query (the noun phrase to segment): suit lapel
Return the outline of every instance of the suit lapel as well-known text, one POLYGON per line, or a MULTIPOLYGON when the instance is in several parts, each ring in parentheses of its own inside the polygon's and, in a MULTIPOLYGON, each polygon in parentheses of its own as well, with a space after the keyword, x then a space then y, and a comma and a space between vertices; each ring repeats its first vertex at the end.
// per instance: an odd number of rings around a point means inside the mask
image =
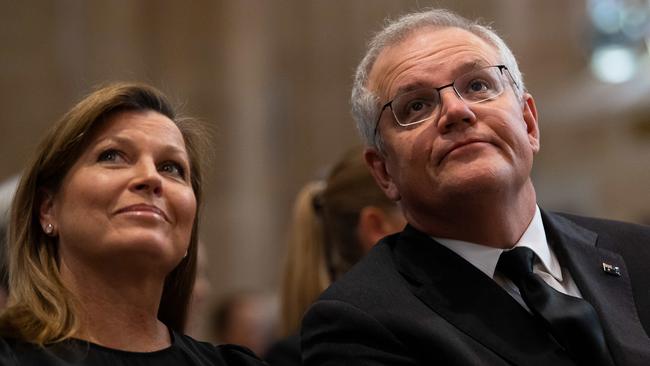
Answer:
POLYGON ((516 365, 573 365, 559 345, 535 322, 534 318, 497 284, 478 269, 445 247, 409 226, 402 233, 393 249, 398 270, 408 279, 411 290, 417 297, 437 313, 466 334, 516 365))
POLYGON ((593 305, 599 316, 611 352, 617 364, 634 365, 646 365, 650 357, 650 340, 641 325, 634 300, 630 281, 623 258, 618 254, 596 246, 598 235, 560 216, 542 212, 545 229, 549 243, 555 251, 562 266, 569 269, 584 298, 593 305), (602 264, 618 267, 619 276, 613 271, 606 273, 602 264))

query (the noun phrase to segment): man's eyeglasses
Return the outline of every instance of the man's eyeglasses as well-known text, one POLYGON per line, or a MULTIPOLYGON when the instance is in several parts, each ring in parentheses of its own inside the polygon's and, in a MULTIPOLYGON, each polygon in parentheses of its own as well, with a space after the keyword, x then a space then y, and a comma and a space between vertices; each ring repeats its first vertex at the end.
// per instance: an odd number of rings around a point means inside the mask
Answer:
POLYGON ((381 115, 386 108, 390 108, 398 125, 405 127, 436 119, 439 117, 442 102, 440 91, 445 88, 452 87, 459 98, 470 105, 495 99, 502 94, 507 85, 506 73, 511 82, 516 85, 514 79, 505 65, 492 65, 468 72, 456 78, 452 83, 436 88, 421 88, 406 92, 397 96, 382 107, 377 120, 374 133, 376 135, 381 115))

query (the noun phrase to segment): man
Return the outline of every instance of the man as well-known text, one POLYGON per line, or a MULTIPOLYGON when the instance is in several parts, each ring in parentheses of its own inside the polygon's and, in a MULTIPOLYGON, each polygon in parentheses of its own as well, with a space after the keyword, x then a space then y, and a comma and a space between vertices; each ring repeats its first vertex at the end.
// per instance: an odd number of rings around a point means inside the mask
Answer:
POLYGON ((539 209, 530 175, 534 156, 541 146, 534 98, 526 92, 515 58, 502 40, 492 30, 440 9, 404 16, 376 35, 358 69, 352 94, 353 112, 366 143, 365 159, 374 177, 387 196, 400 203, 409 224, 402 232, 385 238, 354 269, 327 290, 305 315, 302 332, 302 354, 307 365, 650 365, 650 273, 650 228, 636 225, 545 212, 539 209))

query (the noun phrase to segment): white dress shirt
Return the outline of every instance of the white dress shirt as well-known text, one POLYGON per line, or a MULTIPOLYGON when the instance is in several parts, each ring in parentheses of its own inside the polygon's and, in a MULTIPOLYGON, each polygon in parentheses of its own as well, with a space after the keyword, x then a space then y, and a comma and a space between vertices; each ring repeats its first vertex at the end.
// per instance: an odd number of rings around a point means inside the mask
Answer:
MULTIPOLYGON (((556 256, 548 245, 539 208, 537 205, 535 215, 526 230, 514 247, 529 247, 536 255, 533 270, 539 276, 549 285, 562 293, 576 297, 582 298, 581 294, 570 274, 565 268, 561 268, 556 256)), ((432 237, 437 241, 466 260, 495 281, 526 309, 528 310, 515 284, 503 275, 495 271, 500 256, 504 249, 490 247, 474 243, 444 238, 432 237)))

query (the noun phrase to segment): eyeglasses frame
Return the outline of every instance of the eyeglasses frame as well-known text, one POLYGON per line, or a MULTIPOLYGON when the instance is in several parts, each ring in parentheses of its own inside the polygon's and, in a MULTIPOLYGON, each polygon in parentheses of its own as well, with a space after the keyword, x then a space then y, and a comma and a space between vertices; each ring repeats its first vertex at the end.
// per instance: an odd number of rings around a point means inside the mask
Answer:
MULTIPOLYGON (((394 111, 392 108, 392 102, 405 93, 402 93, 383 105, 376 121, 373 136, 376 140, 380 120, 385 109, 390 107, 395 123, 402 127, 406 127, 422 123, 430 119, 431 117, 426 118, 418 121, 405 124, 400 123, 395 115, 394 111)), ((457 96, 464 102, 470 104, 476 104, 495 99, 502 94, 502 92, 495 96, 482 100, 471 102, 465 100, 454 86, 455 82, 461 77, 468 73, 465 73, 455 78, 451 83, 438 87, 431 88, 440 94, 440 91, 445 88, 452 87, 457 96)), ((506 65, 499 64, 497 65, 491 65, 480 68, 469 72, 474 72, 493 67, 498 68, 499 72, 503 74, 503 70, 506 70, 510 79, 516 88, 520 88, 506 65)))

